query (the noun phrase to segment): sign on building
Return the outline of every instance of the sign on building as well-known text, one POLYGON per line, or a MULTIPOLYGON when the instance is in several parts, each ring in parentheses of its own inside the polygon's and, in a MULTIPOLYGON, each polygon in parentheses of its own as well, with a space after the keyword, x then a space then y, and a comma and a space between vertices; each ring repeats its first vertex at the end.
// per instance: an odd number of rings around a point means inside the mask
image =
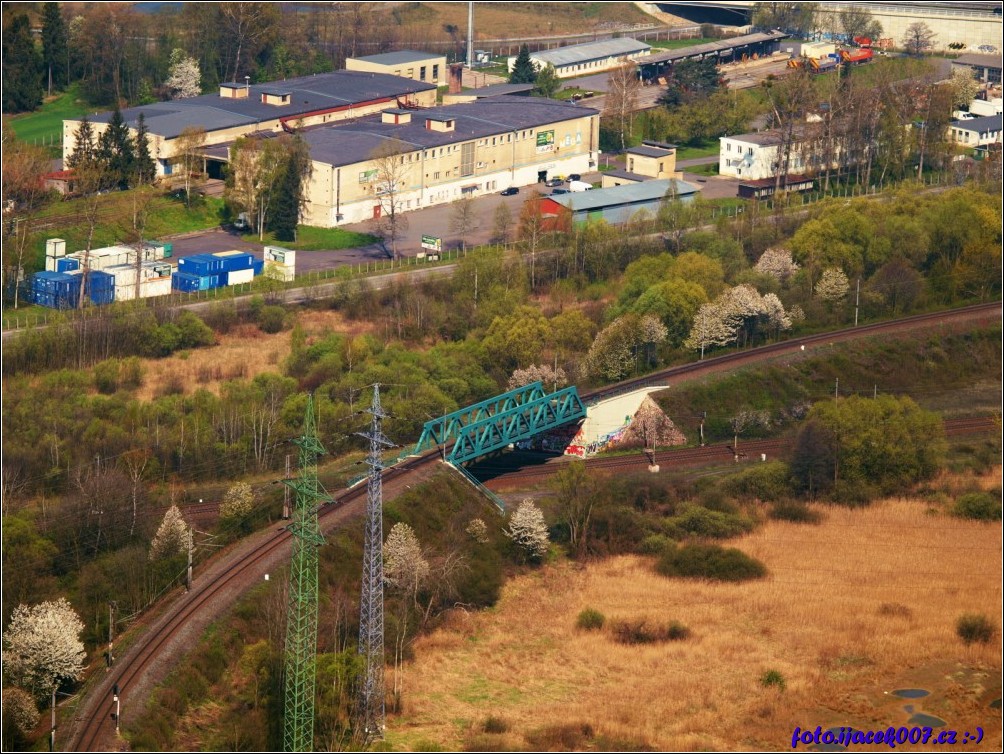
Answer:
POLYGON ((536 136, 536 152, 541 153, 553 151, 555 134, 554 130, 539 131, 536 136))
POLYGON ((363 171, 359 173, 359 183, 368 183, 372 182, 377 179, 379 171, 378 169, 370 169, 372 170, 363 171))

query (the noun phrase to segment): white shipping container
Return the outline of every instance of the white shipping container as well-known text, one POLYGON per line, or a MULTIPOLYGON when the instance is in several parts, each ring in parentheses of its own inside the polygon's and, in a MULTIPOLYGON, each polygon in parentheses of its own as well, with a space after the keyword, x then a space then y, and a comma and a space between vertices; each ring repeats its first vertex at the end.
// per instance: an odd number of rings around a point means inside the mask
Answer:
POLYGON ((227 285, 231 286, 233 285, 252 282, 254 278, 254 269, 244 269, 246 270, 231 271, 227 273, 227 285))
POLYGON ((172 291, 171 281, 171 277, 167 277, 150 279, 143 282, 141 294, 144 298, 167 295, 170 295, 172 291))
POLYGON ((136 294, 135 284, 128 285, 115 285, 115 302, 132 300, 135 298, 136 294))
POLYGON ((136 268, 132 265, 117 265, 104 268, 104 270, 115 277, 115 285, 118 287, 129 285, 134 285, 136 280, 136 268))
POLYGON ((280 265, 284 265, 295 269, 295 261, 296 251, 274 246, 264 246, 264 260, 267 262, 274 262, 280 265))
POLYGON ((61 257, 66 255, 66 243, 64 239, 56 238, 46 240, 46 256, 61 257))
POLYGON ((57 257, 47 255, 46 258, 45 268, 47 272, 48 271, 54 272, 57 271, 57 257))
POLYGON ((264 274, 269 277, 287 282, 293 281, 295 277, 295 271, 293 265, 284 265, 269 261, 265 261, 264 274))

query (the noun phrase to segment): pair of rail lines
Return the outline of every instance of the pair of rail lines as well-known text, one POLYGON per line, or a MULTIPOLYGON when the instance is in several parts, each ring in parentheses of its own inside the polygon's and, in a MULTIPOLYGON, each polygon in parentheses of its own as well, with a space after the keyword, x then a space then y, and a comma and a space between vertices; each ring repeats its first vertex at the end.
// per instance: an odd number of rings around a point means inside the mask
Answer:
MULTIPOLYGON (((246 588, 260 580, 268 567, 279 563, 290 547, 291 536, 284 528, 261 533, 239 544, 200 573, 191 590, 150 621, 148 629, 140 635, 106 676, 93 687, 81 703, 69 737, 69 749, 79 751, 97 751, 106 748, 113 735, 111 685, 117 684, 128 717, 130 711, 145 705, 145 700, 131 696, 132 691, 138 694, 144 682, 156 682, 157 664, 166 669, 170 663, 161 654, 181 653, 186 648, 184 639, 187 634, 196 633, 218 614, 232 605, 246 588)), ((943 312, 928 313, 882 323, 878 323, 813 335, 665 369, 648 376, 629 380, 584 394, 583 399, 593 401, 632 391, 640 387, 663 384, 669 379, 717 372, 814 347, 876 335, 885 335, 935 325, 1000 322, 1001 302, 991 302, 943 312)), ((322 506, 319 514, 322 528, 329 530, 354 515, 365 497, 365 485, 342 491, 333 504, 322 506)), ((439 461, 439 450, 433 450, 420 456, 408 459, 384 471, 388 483, 400 482, 439 461)), ((749 442, 744 450, 748 453, 754 450, 754 444, 749 442)), ((672 461, 673 452, 658 455, 672 461)), ((724 455, 723 448, 710 449, 724 455)), ((771 453, 781 446, 773 445, 771 453)))

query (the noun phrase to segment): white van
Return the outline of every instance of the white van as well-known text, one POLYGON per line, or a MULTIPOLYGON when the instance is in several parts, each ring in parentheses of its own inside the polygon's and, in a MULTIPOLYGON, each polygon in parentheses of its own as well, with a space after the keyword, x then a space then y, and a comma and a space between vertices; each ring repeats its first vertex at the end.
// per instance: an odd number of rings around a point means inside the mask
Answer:
POLYGON ((587 191, 592 189, 592 184, 582 181, 571 181, 568 183, 568 187, 571 192, 578 192, 587 191))

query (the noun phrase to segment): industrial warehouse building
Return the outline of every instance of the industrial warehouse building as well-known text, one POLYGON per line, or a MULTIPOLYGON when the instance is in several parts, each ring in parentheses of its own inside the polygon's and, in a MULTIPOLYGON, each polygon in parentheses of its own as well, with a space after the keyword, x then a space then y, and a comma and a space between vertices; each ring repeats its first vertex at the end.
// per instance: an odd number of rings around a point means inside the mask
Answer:
POLYGON ((543 218, 556 218, 566 211, 570 211, 573 225, 592 221, 603 220, 612 224, 620 224, 628 221, 638 212, 643 210, 655 215, 668 195, 682 201, 691 201, 699 189, 691 184, 675 179, 667 179, 633 183, 576 193, 546 196, 540 201, 540 212, 543 218))
MULTIPOLYGON (((219 93, 150 104, 122 110, 122 115, 134 139, 139 115, 143 113, 149 133, 151 155, 155 160, 158 177, 171 175, 176 161, 176 141, 186 127, 200 127, 206 130, 206 147, 232 142, 239 137, 254 133, 275 134, 287 130, 355 118, 391 107, 413 106, 430 107, 436 103, 436 85, 378 73, 339 71, 264 84, 221 83, 219 93)), ((63 121, 63 160, 72 155, 79 118, 63 121)), ((110 111, 91 116, 95 138, 104 131, 112 116, 110 111)))
POLYGON ((354 58, 347 58, 345 64, 346 70, 390 75, 407 78, 437 86, 446 84, 446 56, 423 52, 404 50, 354 58))
POLYGON ((406 211, 547 180, 552 177, 595 170, 598 146, 599 111, 570 103, 517 96, 498 96, 461 104, 419 110, 395 108, 352 122, 303 131, 314 167, 307 189, 307 203, 302 223, 326 227, 369 220, 388 213, 391 201, 395 212, 406 211))
MULTIPOLYGON (((602 72, 639 59, 649 54, 652 46, 629 38, 615 38, 611 39, 537 52, 530 55, 531 61, 541 69, 549 64, 553 66, 559 78, 564 78, 602 72)), ((513 56, 508 58, 508 70, 512 71, 517 57, 513 56)))

